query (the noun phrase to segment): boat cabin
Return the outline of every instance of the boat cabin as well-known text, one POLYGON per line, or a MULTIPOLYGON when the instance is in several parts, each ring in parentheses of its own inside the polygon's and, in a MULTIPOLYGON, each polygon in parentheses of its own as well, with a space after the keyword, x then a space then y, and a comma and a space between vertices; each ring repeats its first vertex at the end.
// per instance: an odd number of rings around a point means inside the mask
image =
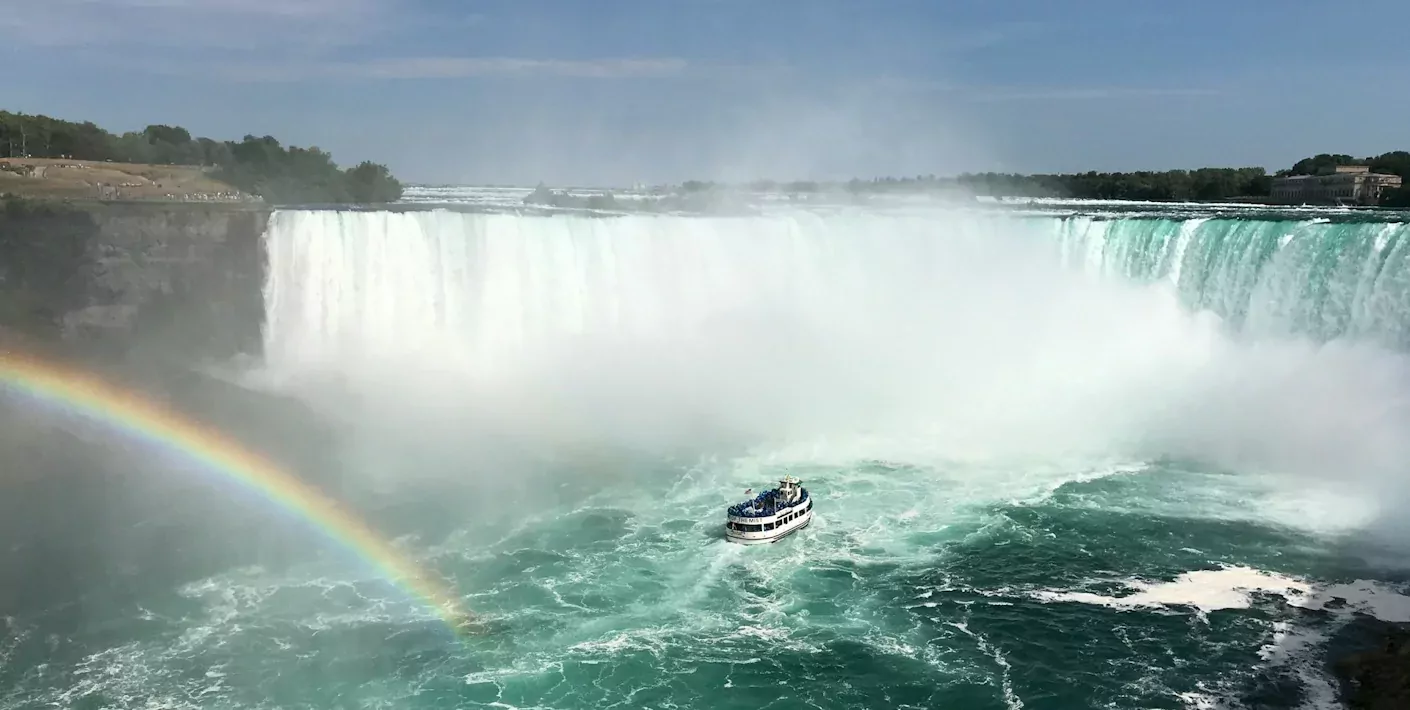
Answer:
POLYGON ((726 525, 726 538, 732 541, 745 543, 773 542, 807 525, 812 518, 812 500, 800 480, 792 476, 784 476, 777 488, 766 491, 751 499, 729 507, 726 525))

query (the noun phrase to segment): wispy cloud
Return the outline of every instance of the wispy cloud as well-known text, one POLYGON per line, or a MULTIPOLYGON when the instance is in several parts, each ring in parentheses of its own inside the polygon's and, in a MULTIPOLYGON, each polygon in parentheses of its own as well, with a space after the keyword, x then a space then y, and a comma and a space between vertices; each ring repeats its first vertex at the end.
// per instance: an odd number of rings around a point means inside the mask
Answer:
POLYGON ((930 48, 947 53, 968 53, 992 48, 1050 32, 1056 29, 1053 25, 1031 21, 1022 21, 972 29, 959 33, 943 33, 934 38, 930 48))
POLYGON ((1228 90, 1218 87, 1135 87, 1019 86, 979 85, 906 77, 885 76, 874 79, 872 83, 879 88, 948 96, 956 100, 972 102, 1074 101, 1114 100, 1146 97, 1152 98, 1202 97, 1224 95, 1228 90))
POLYGON ((1035 87, 1031 88, 983 88, 964 91, 965 98, 972 101, 987 102, 1022 101, 1068 101, 1125 99, 1147 97, 1193 97, 1214 96, 1222 94, 1221 90, 1212 88, 1105 87, 1035 87))
POLYGON ((0 16, 0 36, 13 44, 54 47, 119 48, 185 47, 251 50, 297 40, 305 46, 353 43, 364 39, 392 14, 393 4, 388 0, 21 0, 8 3, 0 16))
MULTIPOLYGON (((685 60, 669 57, 616 57, 573 59, 490 56, 387 56, 387 49, 377 47, 377 39, 391 30, 426 18, 398 10, 398 0, 26 0, 0 14, 0 37, 14 44, 66 49, 74 57, 142 73, 201 76, 244 82, 290 82, 308 80, 376 80, 554 76, 590 79, 618 79, 680 76, 691 68, 685 60), (366 58, 345 59, 352 53, 366 58)), ((473 16, 462 12, 457 21, 466 22, 473 16)))
POLYGON ((346 8, 367 4, 358 0, 47 0, 47 4, 77 6, 91 8, 111 7, 117 9, 160 9, 180 11, 244 15, 301 16, 325 16, 335 14, 346 8))
POLYGON ((283 82, 316 79, 370 79, 374 80, 552 76, 594 79, 619 79, 681 76, 691 67, 685 60, 677 58, 608 58, 576 60, 499 57, 395 57, 352 62, 335 62, 299 61, 254 64, 230 63, 215 66, 211 71, 226 79, 249 82, 283 82))

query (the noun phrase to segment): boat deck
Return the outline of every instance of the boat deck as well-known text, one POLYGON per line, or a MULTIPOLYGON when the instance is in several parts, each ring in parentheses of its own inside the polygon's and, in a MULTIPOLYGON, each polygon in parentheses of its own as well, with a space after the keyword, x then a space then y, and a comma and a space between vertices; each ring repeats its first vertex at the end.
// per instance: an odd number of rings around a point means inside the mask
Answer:
POLYGON ((777 541, 808 525, 813 517, 812 498, 796 478, 786 477, 778 488, 765 491, 754 498, 731 506, 727 509, 726 538, 732 542, 754 544, 777 541))

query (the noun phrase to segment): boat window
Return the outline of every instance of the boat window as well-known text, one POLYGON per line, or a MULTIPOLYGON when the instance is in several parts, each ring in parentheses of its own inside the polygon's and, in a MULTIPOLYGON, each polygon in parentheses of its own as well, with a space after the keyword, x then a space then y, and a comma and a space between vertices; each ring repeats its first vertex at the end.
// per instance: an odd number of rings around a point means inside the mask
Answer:
POLYGON ((762 526, 759 524, 748 524, 744 526, 746 532, 762 532, 762 526))
POLYGON ((772 530, 775 528, 775 523, 765 523, 763 527, 765 531, 772 530))

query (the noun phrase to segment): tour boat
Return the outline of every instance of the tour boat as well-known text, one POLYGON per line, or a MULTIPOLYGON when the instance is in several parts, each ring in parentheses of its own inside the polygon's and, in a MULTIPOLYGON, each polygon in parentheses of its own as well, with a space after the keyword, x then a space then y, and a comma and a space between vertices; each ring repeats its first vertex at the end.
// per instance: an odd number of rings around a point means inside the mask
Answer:
POLYGON ((800 480, 792 476, 786 476, 780 480, 778 488, 766 491, 753 498, 729 507, 727 512, 726 537, 728 541, 743 544, 758 544, 775 542, 808 525, 813 517, 812 500, 800 480))

